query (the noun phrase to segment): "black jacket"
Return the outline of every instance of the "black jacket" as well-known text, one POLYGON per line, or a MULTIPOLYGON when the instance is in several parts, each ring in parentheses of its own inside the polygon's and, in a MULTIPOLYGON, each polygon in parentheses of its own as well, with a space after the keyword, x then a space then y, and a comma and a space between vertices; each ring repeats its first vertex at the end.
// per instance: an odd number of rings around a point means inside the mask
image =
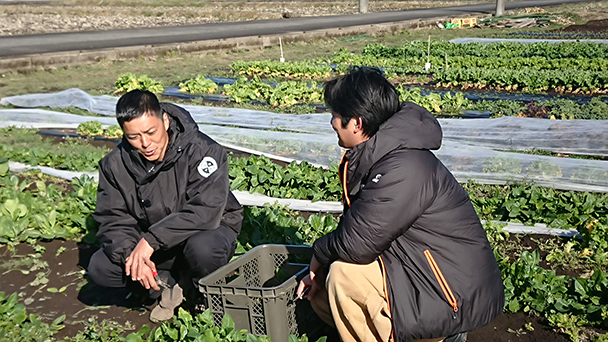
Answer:
POLYGON ((413 103, 404 103, 399 111, 381 125, 378 132, 369 140, 346 152, 340 166, 340 178, 345 189, 345 210, 337 229, 314 242, 314 255, 324 267, 339 259, 350 263, 365 264, 378 260, 387 284, 388 299, 393 321, 394 341, 407 341, 448 336, 460 332, 469 331, 486 324, 502 312, 504 304, 504 291, 501 276, 493 252, 467 193, 430 150, 439 148, 442 140, 441 127, 432 114, 413 103))
POLYGON ((147 162, 125 139, 112 151, 99 162, 99 182, 96 208, 92 217, 100 224, 97 236, 105 253, 113 263, 122 264, 142 237, 155 249, 169 249, 181 243, 199 231, 216 229, 220 224, 230 227, 239 234, 243 217, 243 209, 229 189, 229 180, 227 154, 223 147, 201 132, 189 113, 178 106, 162 103, 161 107, 170 118, 169 142, 164 159, 155 165, 147 162))

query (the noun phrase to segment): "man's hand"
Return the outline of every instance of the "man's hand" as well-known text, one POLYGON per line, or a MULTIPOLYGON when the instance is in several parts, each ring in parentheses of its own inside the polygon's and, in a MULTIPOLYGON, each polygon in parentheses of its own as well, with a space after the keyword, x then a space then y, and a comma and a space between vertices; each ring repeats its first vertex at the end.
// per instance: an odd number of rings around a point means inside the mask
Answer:
POLYGON ((150 259, 154 251, 154 249, 150 246, 146 240, 142 238, 131 253, 126 259, 125 270, 127 276, 131 276, 132 280, 140 282, 146 289, 153 288, 156 290, 160 289, 154 280, 154 276, 157 272, 155 265, 150 259))
POLYGON ((303 298, 311 300, 314 296, 318 288, 325 286, 324 281, 325 281, 321 271, 321 265, 313 255, 309 268, 309 275, 305 276, 300 282, 296 293, 299 298, 303 298))
POLYGON ((156 274, 157 275, 156 271, 152 271, 152 269, 146 266, 143 271, 141 277, 139 281, 142 286, 147 289, 153 288, 155 290, 159 292, 160 288, 158 284, 155 279, 156 274))

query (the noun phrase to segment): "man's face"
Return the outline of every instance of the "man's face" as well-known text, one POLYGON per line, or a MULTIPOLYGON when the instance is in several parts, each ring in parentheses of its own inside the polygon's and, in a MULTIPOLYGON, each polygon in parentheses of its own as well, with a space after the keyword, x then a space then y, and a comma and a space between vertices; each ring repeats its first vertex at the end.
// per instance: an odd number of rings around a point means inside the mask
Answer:
POLYGON ((339 139, 338 143, 341 147, 349 149, 368 139, 362 136, 362 132, 358 125, 356 118, 351 118, 346 127, 342 127, 342 117, 339 113, 332 112, 331 124, 333 129, 337 134, 339 139))
POLYGON ((169 127, 169 119, 165 112, 162 119, 150 114, 145 114, 137 118, 131 120, 124 123, 122 128, 124 135, 131 146, 141 154, 148 160, 152 162, 162 161, 164 157, 168 144, 169 138, 167 131, 169 127))

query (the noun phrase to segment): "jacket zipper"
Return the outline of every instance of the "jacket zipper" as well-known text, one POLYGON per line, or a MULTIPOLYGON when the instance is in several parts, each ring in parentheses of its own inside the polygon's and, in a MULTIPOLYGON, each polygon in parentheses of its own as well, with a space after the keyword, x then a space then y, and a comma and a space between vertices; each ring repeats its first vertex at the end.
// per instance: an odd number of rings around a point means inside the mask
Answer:
POLYGON ((452 315, 453 319, 456 319, 456 313, 459 311, 457 302, 455 297, 441 271, 435 261, 429 250, 427 248, 424 252, 426 258, 429 263, 438 282, 448 302, 453 308, 453 313, 452 315))
POLYGON ((347 180, 348 160, 344 160, 346 153, 347 152, 344 152, 341 159, 340 163, 339 174, 339 179, 342 185, 343 189, 343 199, 347 205, 349 208, 350 206, 350 199, 348 193, 347 184, 347 180), (343 167, 341 166, 344 165, 343 167))

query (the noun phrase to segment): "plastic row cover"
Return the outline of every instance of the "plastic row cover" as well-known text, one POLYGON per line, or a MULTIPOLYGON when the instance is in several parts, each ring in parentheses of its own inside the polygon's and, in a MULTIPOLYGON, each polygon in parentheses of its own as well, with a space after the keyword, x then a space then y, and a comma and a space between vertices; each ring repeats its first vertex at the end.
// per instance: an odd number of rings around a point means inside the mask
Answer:
MULTIPOLYGON (((461 181, 475 180, 480 183, 501 183, 525 180, 533 181, 543 186, 582 191, 595 191, 608 192, 608 161, 563 158, 497 151, 490 148, 463 143, 452 139, 447 133, 442 148, 434 153, 454 174, 461 181)), ((337 145, 337 139, 334 133, 297 133, 207 125, 199 125, 201 130, 223 145, 249 149, 260 154, 269 154, 280 157, 287 161, 292 160, 307 161, 317 165, 326 165, 338 163, 343 152, 337 145)), ((0 110, 0 117, 11 119, 6 121, 0 119, 0 126, 35 127, 64 127, 95 118, 47 111, 22 109, 0 110), (16 114, 20 112, 21 118, 16 114)), ((102 118, 105 124, 112 118, 102 118)), ((455 120, 454 122, 467 122, 467 120, 455 120)))
MULTIPOLYGON (((445 141, 452 141, 501 150, 530 150, 534 148, 559 153, 608 156, 608 120, 555 120, 509 117, 502 117, 494 119, 472 119, 468 120, 452 119, 439 119, 443 129, 445 141)), ((295 132, 334 135, 329 122, 331 114, 280 114, 244 109, 207 107, 203 106, 181 105, 192 114, 193 118, 200 124, 231 126, 256 129, 256 133, 247 134, 261 138, 266 135, 263 130, 282 130, 295 132)), ((73 106, 91 111, 97 114, 113 116, 117 97, 107 96, 91 96, 78 89, 70 89, 56 94, 35 94, 2 98, 0 104, 28 108, 41 107, 62 108, 73 106)), ((106 124, 116 124, 99 117, 94 119, 106 124)))

